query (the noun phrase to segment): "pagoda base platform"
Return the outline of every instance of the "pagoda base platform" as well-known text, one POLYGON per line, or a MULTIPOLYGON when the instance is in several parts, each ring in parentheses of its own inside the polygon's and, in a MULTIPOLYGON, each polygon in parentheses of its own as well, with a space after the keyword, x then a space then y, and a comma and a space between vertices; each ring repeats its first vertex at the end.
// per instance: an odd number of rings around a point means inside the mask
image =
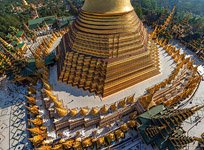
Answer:
POLYGON ((57 66, 51 67, 50 70, 50 85, 52 86, 54 94, 56 94, 60 100, 62 100, 65 106, 70 109, 78 107, 79 108, 83 107, 87 107, 91 108, 96 106, 101 107, 104 105, 108 105, 118 101, 134 94, 136 98, 144 94, 145 90, 150 87, 156 84, 161 82, 169 76, 175 67, 175 64, 171 58, 171 57, 166 54, 164 50, 160 48, 159 51, 158 58, 159 56, 158 66, 160 69, 160 74, 158 74, 159 72, 155 70, 152 70, 152 72, 148 72, 146 75, 148 79, 144 80, 146 79, 143 76, 144 81, 140 80, 138 84, 131 85, 127 88, 119 92, 113 94, 104 98, 93 93, 90 93, 87 89, 86 92, 83 88, 79 88, 76 86, 69 85, 65 83, 58 81, 57 76, 57 66), (154 76, 150 79, 149 76, 154 76))
POLYGON ((136 84, 146 80, 150 78, 159 74, 160 74, 160 73, 159 69, 158 69, 154 67, 152 68, 147 69, 144 71, 140 71, 142 72, 127 82, 124 82, 119 85, 117 85, 114 87, 108 88, 104 90, 104 93, 106 93, 102 96, 106 97, 112 95, 114 92, 114 94, 119 93, 126 88, 133 86, 136 84))

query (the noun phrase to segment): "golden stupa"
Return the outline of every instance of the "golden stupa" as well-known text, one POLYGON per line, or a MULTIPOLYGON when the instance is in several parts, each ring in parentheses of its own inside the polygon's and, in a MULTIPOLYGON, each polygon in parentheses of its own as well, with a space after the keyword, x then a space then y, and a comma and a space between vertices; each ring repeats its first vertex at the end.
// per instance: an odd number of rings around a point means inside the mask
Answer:
POLYGON ((142 23, 136 14, 129 0, 85 0, 84 6, 82 8, 77 19, 73 23, 70 28, 69 32, 64 35, 60 44, 57 49, 57 53, 59 57, 58 64, 58 79, 63 82, 76 86, 105 97, 136 84, 137 83, 159 74, 158 56, 155 51, 151 48, 153 44, 147 32, 142 23))

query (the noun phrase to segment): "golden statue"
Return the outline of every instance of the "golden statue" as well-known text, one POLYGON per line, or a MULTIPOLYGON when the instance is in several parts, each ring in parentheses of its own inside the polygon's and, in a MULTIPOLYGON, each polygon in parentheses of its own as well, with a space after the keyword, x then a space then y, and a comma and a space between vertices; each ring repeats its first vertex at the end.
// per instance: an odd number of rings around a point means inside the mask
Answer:
POLYGON ((28 4, 26 0, 22 0, 23 7, 24 6, 28 6, 28 4))

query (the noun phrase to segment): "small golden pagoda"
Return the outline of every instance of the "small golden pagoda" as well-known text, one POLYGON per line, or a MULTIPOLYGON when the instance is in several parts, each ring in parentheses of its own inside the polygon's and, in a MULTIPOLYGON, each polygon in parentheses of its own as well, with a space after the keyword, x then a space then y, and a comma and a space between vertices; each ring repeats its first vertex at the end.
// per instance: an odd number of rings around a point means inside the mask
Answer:
POLYGON ((129 0, 85 0, 84 6, 82 8, 77 19, 70 28, 69 32, 64 35, 60 44, 57 49, 57 53, 59 58, 58 63, 58 80, 79 88, 93 92, 98 95, 105 97, 129 87, 134 85, 137 83, 159 74, 158 62, 155 58, 155 54, 153 49, 151 49, 152 42, 148 35, 147 31, 136 14, 129 0))
POLYGON ((24 6, 28 6, 28 4, 26 0, 22 0, 23 7, 24 6))

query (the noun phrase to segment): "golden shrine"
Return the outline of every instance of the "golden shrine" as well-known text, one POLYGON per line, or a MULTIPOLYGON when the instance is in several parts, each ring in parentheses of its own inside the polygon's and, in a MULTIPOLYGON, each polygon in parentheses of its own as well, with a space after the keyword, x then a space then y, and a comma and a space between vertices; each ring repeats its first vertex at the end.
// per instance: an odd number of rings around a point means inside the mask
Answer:
POLYGON ((129 87, 154 76, 160 73, 159 70, 158 57, 157 50, 152 49, 152 45, 155 45, 149 36, 141 21, 136 14, 129 0, 85 0, 85 2, 78 17, 71 26, 69 32, 64 35, 57 49, 58 61, 57 69, 58 73, 58 80, 71 85, 92 92, 103 97, 105 97, 129 87))

